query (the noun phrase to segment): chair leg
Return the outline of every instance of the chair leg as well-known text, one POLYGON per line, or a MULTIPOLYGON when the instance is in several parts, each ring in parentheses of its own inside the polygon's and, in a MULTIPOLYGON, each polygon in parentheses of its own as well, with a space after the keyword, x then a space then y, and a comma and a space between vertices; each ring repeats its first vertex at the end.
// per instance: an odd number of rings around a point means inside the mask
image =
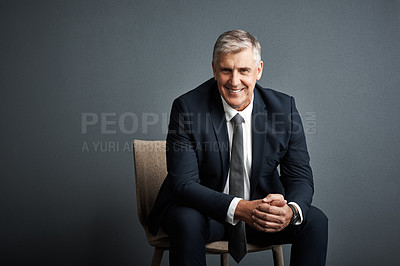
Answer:
POLYGON ((280 245, 272 248, 274 264, 274 266, 284 266, 283 250, 281 245, 280 245))
POLYGON ((160 266, 164 251, 164 249, 162 248, 155 247, 154 250, 151 266, 160 266))
POLYGON ((223 266, 228 266, 229 264, 229 257, 228 253, 221 253, 220 256, 220 265, 223 266))

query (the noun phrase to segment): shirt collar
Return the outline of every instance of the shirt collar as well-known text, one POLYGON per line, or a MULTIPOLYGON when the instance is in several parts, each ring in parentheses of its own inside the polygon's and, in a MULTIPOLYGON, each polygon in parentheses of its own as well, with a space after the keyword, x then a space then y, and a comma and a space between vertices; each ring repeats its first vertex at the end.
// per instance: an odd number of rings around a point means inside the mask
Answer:
POLYGON ((245 122, 250 122, 253 108, 254 94, 253 92, 252 98, 250 103, 244 110, 240 111, 238 111, 231 107, 225 100, 221 95, 221 97, 225 113, 225 117, 227 122, 231 121, 232 118, 238 113, 243 117, 245 122))

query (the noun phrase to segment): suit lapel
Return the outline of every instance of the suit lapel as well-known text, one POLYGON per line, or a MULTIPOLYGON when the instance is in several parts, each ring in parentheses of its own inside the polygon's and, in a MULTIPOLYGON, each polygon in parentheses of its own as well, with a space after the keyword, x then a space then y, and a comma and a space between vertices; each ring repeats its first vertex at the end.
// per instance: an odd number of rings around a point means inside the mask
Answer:
POLYGON ((223 189, 226 183, 229 167, 229 142, 226 121, 225 114, 220 96, 217 88, 214 89, 210 99, 210 115, 214 132, 217 140, 219 149, 221 162, 222 163, 222 167, 223 189))
POLYGON ((262 100, 260 95, 257 90, 255 87, 254 94, 254 104, 252 114, 252 165, 250 185, 250 197, 258 183, 260 177, 260 173, 261 165, 265 162, 263 162, 265 154, 264 153, 264 149, 266 141, 267 129, 267 112, 265 104, 262 100))

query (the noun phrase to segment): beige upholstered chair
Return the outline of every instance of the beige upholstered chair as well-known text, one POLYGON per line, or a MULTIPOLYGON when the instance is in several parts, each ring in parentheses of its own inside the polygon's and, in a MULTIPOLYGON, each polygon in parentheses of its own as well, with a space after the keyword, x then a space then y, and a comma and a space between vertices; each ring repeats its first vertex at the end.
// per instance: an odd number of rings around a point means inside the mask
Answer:
MULTIPOLYGON (((169 242, 168 237, 161 229, 156 236, 151 235, 146 224, 147 217, 153 205, 160 187, 167 173, 166 166, 166 162, 165 141, 150 141, 134 140, 133 146, 136 181, 137 206, 140 223, 143 227, 150 245, 155 247, 151 266, 160 265, 164 250, 168 250, 169 246, 169 242)), ((221 265, 228 265, 229 258, 228 255, 228 246, 227 241, 219 241, 206 244, 206 252, 210 254, 220 254, 221 265)), ((248 244, 248 252, 254 252, 272 249, 273 255, 274 265, 284 266, 282 245, 266 246, 259 246, 248 244)))

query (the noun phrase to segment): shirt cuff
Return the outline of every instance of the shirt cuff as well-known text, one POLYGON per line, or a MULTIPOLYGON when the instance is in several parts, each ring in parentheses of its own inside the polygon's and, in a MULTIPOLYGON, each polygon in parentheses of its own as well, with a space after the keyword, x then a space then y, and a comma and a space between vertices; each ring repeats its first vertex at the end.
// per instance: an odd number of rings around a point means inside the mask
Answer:
POLYGON ((297 203, 293 202, 289 202, 288 204, 290 204, 296 207, 298 211, 300 219, 294 224, 296 225, 300 225, 303 221, 303 216, 302 211, 300 207, 297 203))
POLYGON ((231 202, 228 209, 226 219, 225 221, 230 224, 232 225, 236 225, 239 221, 239 219, 234 219, 234 216, 235 210, 240 200, 242 200, 242 198, 235 197, 231 202))

